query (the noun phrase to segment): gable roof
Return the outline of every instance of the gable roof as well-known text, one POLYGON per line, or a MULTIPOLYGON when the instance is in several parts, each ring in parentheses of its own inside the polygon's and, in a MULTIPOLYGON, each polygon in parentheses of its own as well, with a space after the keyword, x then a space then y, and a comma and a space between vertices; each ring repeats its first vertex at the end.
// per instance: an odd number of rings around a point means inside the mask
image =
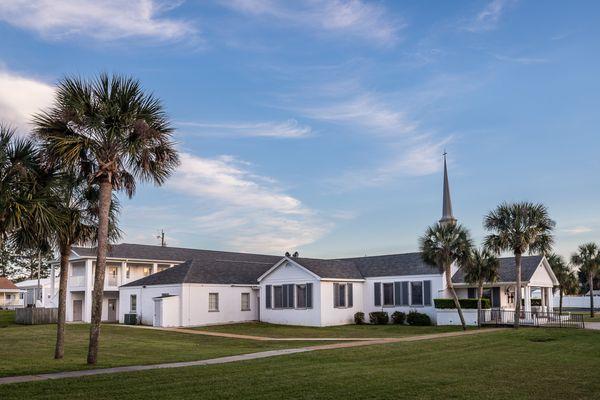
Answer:
POLYGON ((235 284, 254 285, 258 284, 257 279, 273 265, 273 262, 264 262, 233 260, 189 260, 181 264, 165 270, 126 284, 121 287, 131 287, 153 285, 178 284, 189 283, 218 284, 235 284))
MULTIPOLYGON (((516 282, 516 266, 514 257, 499 258, 500 265, 498 273, 499 273, 498 282, 516 282)), ((521 269, 522 267, 521 276, 523 281, 529 281, 538 267, 540 266, 544 257, 541 255, 535 255, 531 256, 523 256, 521 261, 521 269)), ((453 275, 452 280, 455 283, 465 283, 464 277, 465 275, 464 270, 460 269, 453 275)))
POLYGON ((19 290, 19 288, 11 281, 7 278, 5 277, 0 277, 0 289, 17 290, 19 290))
POLYGON ((321 278, 340 279, 363 279, 362 275, 354 263, 346 260, 332 259, 293 258, 291 258, 292 261, 300 265, 321 278))
POLYGON ((438 267, 427 264, 423 260, 420 252, 412 252, 414 253, 394 254, 388 255, 370 256, 341 259, 344 261, 352 262, 360 272, 363 277, 405 276, 410 275, 422 275, 441 274, 438 267))

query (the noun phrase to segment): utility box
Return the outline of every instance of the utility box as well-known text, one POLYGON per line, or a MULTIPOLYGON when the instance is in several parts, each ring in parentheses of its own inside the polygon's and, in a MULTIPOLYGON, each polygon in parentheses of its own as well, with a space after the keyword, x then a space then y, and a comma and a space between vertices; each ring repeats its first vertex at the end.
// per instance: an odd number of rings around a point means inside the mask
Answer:
POLYGON ((136 325, 137 323, 137 314, 133 313, 128 313, 130 314, 124 314, 124 324, 129 325, 136 325))

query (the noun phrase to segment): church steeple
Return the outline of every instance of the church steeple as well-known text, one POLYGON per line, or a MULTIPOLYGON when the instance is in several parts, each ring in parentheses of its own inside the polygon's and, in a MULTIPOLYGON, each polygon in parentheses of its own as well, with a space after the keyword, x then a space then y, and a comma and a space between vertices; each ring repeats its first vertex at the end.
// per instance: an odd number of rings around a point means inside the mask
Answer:
POLYGON ((447 153, 444 151, 444 171, 443 194, 443 202, 442 217, 439 224, 455 224, 456 220, 453 215, 449 183, 448 176, 446 158, 447 153))

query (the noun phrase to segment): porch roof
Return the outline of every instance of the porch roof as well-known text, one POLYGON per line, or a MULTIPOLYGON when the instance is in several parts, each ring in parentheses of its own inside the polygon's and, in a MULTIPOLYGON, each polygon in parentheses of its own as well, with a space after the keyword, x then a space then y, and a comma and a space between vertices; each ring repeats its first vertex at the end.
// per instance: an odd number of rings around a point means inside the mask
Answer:
MULTIPOLYGON (((499 258, 500 265, 499 268, 499 275, 498 282, 507 283, 512 283, 516 282, 516 265, 514 257, 499 258)), ((522 270, 521 273, 521 278, 523 282, 527 282, 531 280, 532 276, 541 264, 544 258, 542 255, 534 255, 532 256, 523 256, 521 266, 522 270)), ((452 276, 452 281, 458 284, 462 284, 466 283, 464 279, 465 275, 464 270, 460 269, 452 276)))

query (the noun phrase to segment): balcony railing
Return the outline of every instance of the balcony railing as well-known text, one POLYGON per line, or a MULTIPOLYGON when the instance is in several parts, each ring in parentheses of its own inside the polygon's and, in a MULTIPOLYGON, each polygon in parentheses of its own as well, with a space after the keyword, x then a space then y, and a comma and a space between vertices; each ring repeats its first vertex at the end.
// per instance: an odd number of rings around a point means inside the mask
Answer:
MULTIPOLYGON (((520 311, 519 316, 519 324, 523 326, 546 327, 561 327, 584 328, 584 324, 583 315, 578 314, 550 312, 551 311, 520 311)), ((513 325, 515 321, 515 311, 503 309, 492 309, 490 310, 482 310, 479 316, 482 325, 494 325, 498 326, 507 325, 513 325)))
POLYGON ((107 276, 105 280, 105 284, 106 286, 115 287, 119 285, 118 280, 118 276, 110 275, 108 276, 107 276))
POLYGON ((24 304, 24 300, 22 299, 9 300, 1 299, 0 302, 0 307, 19 306, 23 306, 24 304))

